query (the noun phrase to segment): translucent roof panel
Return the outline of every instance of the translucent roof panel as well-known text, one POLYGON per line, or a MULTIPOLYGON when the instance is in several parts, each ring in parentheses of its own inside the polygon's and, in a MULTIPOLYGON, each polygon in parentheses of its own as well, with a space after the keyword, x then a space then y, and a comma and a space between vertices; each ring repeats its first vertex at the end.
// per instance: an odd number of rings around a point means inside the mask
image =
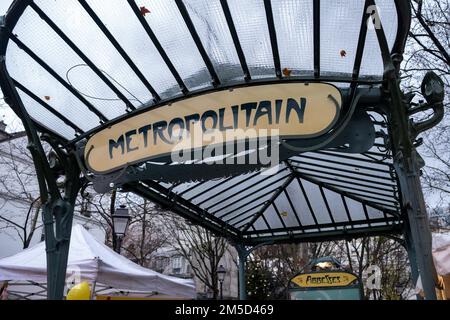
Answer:
POLYGON ((353 72, 354 63, 358 44, 358 37, 355 37, 355 28, 360 25, 364 11, 364 1, 356 0, 338 0, 335 6, 330 6, 328 1, 321 1, 320 12, 321 27, 320 34, 321 70, 322 74, 332 74, 336 73, 349 74, 353 72))
POLYGON ((316 223, 314 219, 316 219, 312 212, 310 207, 309 200, 302 191, 302 190, 297 179, 295 179, 292 183, 287 186, 286 191, 288 198, 291 202, 290 203, 292 212, 297 213, 300 221, 301 225, 308 226, 315 225, 316 223))
POLYGON ((208 210, 221 210, 221 208, 234 204, 238 203, 242 199, 248 199, 249 196, 257 194, 259 192, 265 192, 269 191, 272 187, 277 187, 282 184, 285 180, 289 173, 285 171, 284 174, 270 176, 265 179, 255 182, 253 179, 248 181, 245 186, 244 183, 240 185, 240 190, 238 191, 234 188, 229 190, 225 192, 220 192, 217 197, 214 197, 205 202, 200 205, 208 210))
MULTIPOLYGON (((8 55, 17 59, 8 59, 7 65, 10 71, 12 78, 18 81, 42 100, 44 100, 56 110, 64 114, 75 122, 83 130, 88 130, 99 125, 100 119, 88 109, 88 107, 84 104, 61 84, 42 67, 23 51, 18 48, 16 44, 11 43, 9 47, 8 55), (79 116, 84 114, 84 118, 79 116), (45 86, 41 85, 46 82, 45 86)), ((51 124, 47 123, 36 114, 36 120, 51 128, 51 124)))
MULTIPOLYGON (((77 90, 82 93, 85 98, 99 109, 106 116, 111 119, 116 117, 122 115, 126 107, 124 103, 116 98, 114 93, 90 68, 86 66, 81 58, 44 22, 34 10, 27 8, 22 17, 23 21, 15 29, 15 34, 21 42, 31 50, 56 72, 61 78, 73 86, 77 90), (30 29, 35 30, 30 33, 30 29)), ((25 70, 30 57, 24 55, 23 50, 19 53, 8 51, 7 67, 14 78, 15 73, 19 74, 25 85, 27 82, 28 76, 25 70), (19 60, 23 69, 17 70, 19 60)), ((42 83, 42 79, 38 77, 34 77, 35 81, 42 83)), ((33 65, 38 64, 33 61, 33 65)))
POLYGON ((58 118, 51 112, 47 110, 25 93, 19 89, 18 91, 21 98, 24 104, 32 119, 40 119, 40 124, 45 123, 48 129, 58 128, 58 133, 67 138, 73 137, 75 135, 75 131, 58 118))
MULTIPOLYGON (((367 30, 366 40, 360 73, 361 77, 371 77, 383 74, 383 64, 381 56, 381 52, 379 47, 375 28, 373 26, 367 30)), ((391 49, 395 42, 398 27, 397 10, 396 12, 395 2, 390 0, 377 0, 376 3, 378 7, 378 10, 388 43, 391 49)))
POLYGON ((279 217, 283 224, 286 228, 301 227, 302 225, 297 212, 293 210, 291 205, 292 201, 285 192, 282 192, 274 202, 273 206, 276 211, 277 216, 279 217))
MULTIPOLYGON (((133 105, 137 107, 146 102, 151 100, 152 96, 144 85, 119 53, 82 6, 77 0, 54 1, 42 0, 37 0, 35 3, 78 48, 113 82, 118 90, 130 100, 133 105)), ((127 19, 122 18, 120 20, 121 29, 126 33, 127 19)), ((109 11, 116 7, 111 1, 105 9, 109 11)), ((125 12, 124 17, 130 17, 125 12)), ((114 1, 116 4, 123 1, 114 1)))
POLYGON ((331 223, 332 221, 329 212, 323 199, 320 193, 320 190, 318 186, 307 181, 299 181, 302 188, 302 192, 304 192, 304 196, 309 199, 315 199, 312 201, 310 201, 310 207, 311 211, 315 216, 318 223, 321 224, 331 223))
POLYGON ((239 59, 236 51, 233 42, 227 22, 219 0, 212 0, 208 1, 200 0, 190 0, 185 2, 187 8, 192 20, 206 50, 209 54, 215 69, 222 83, 231 83, 234 81, 242 81, 244 77, 243 71, 240 65, 239 59))
MULTIPOLYGON (((267 223, 271 230, 272 229, 280 229, 284 227, 283 224, 284 222, 277 211, 275 210, 274 206, 269 206, 264 215, 264 218, 261 217, 261 219, 264 219, 267 223)), ((258 230, 257 226, 259 225, 257 223, 255 227, 258 230)))
POLYGON ((239 0, 229 0, 228 2, 236 27, 243 50, 247 59, 252 77, 256 79, 263 78, 275 78, 275 71, 269 32, 264 4, 262 0, 249 0, 245 1, 239 0))
POLYGON ((314 52, 313 15, 313 5, 312 1, 283 0, 284 1, 273 1, 273 6, 275 26, 277 34, 278 44, 280 51, 280 61, 282 69, 286 68, 291 70, 291 76, 299 76, 312 75, 314 68, 314 52))
POLYGON ((132 9, 125 0, 109 0, 107 5, 109 10, 105 10, 105 1, 99 0, 90 0, 88 3, 98 16, 108 28, 108 29, 126 52, 155 90, 164 98, 170 98, 170 95, 176 94, 181 92, 172 92, 172 90, 178 86, 174 77, 153 44, 149 39, 143 27, 134 14, 132 9), (116 21, 121 21, 120 25, 116 21))
MULTIPOLYGON (((193 90, 207 87, 211 85, 211 77, 189 30, 177 6, 176 1, 156 0, 149 1, 145 0, 137 0, 136 3, 139 7, 149 11, 145 16, 146 21, 153 31, 169 57, 188 87, 193 90)), ((154 60, 147 63, 153 64, 154 60)))

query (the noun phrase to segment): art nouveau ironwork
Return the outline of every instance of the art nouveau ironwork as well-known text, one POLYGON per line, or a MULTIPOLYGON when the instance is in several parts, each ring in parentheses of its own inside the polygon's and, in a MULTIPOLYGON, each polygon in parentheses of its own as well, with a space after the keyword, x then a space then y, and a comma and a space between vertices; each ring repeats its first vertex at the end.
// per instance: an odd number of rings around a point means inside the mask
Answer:
MULTIPOLYGON (((430 75, 424 89, 430 101, 418 106, 411 104, 412 96, 404 94, 400 88, 399 69, 410 24, 410 5, 408 0, 334 0, 330 1, 266 0, 112 0, 107 2, 98 0, 16 0, 2 21, 0 43, 1 64, 0 83, 7 102, 22 120, 28 135, 44 202, 49 275, 49 298, 62 299, 74 200, 81 186, 91 182, 100 193, 118 188, 125 192, 132 192, 172 210, 183 217, 229 239, 239 249, 243 271, 247 248, 263 244, 344 239, 380 235, 405 235, 416 281, 420 274, 427 298, 435 298, 435 273, 431 256, 430 234, 419 178, 422 161, 416 150, 420 140, 417 135, 442 120, 442 98, 439 93, 439 80, 430 75), (280 142, 280 165, 275 173, 267 174, 267 167, 261 164, 225 165, 210 165, 206 162, 174 163, 170 157, 158 159, 158 164, 139 157, 131 164, 126 161, 112 171, 94 172, 88 164, 86 146, 95 135, 153 110, 163 112, 172 105, 209 94, 261 86, 295 84, 332 83, 342 95, 342 109, 336 122, 319 136, 280 142), (428 109, 434 110, 434 117, 426 123, 413 123, 411 115, 428 109), (50 162, 41 144, 42 140, 48 141, 54 150, 50 162), (57 176, 65 176, 65 190, 61 191, 56 182, 57 176)), ((231 154, 236 158, 246 156, 231 154)))

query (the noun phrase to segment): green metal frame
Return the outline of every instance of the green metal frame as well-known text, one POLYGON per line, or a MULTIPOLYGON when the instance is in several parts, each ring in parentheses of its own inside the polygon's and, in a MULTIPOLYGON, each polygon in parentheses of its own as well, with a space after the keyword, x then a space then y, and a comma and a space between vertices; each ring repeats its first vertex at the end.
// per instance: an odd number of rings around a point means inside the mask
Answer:
POLYGON ((4 59, 2 59, 0 67, 0 80, 3 84, 2 89, 10 93, 5 96, 5 100, 21 118, 29 141, 28 146, 34 162, 40 191, 40 198, 43 205, 42 213, 43 217, 47 259, 48 298, 58 300, 63 299, 63 290, 65 283, 68 255, 75 202, 82 183, 80 175, 80 170, 73 154, 68 150, 60 149, 61 143, 55 137, 47 136, 39 137, 36 126, 29 117, 20 99, 10 78, 8 78, 4 59), (53 161, 50 162, 40 139, 47 141, 55 152, 53 161), (63 186, 58 185, 57 180, 60 173, 65 174, 65 181, 63 186), (63 173, 60 168, 64 168, 63 173))
MULTIPOLYGON (((229 239, 237 247, 240 263, 240 297, 245 300, 245 260, 253 248, 266 244, 349 239, 365 236, 404 234, 406 240, 414 281, 420 274, 427 299, 436 299, 437 278, 431 255, 431 236, 420 181, 420 169, 422 161, 416 150, 417 135, 441 121, 443 113, 440 105, 425 106, 420 110, 433 109, 435 116, 426 123, 412 123, 409 118, 412 112, 410 103, 400 88, 399 69, 410 24, 410 4, 408 0, 394 0, 398 15, 398 31, 394 49, 390 50, 382 27, 376 30, 384 65, 383 80, 360 80, 359 73, 367 32, 365 24, 371 13, 363 15, 354 70, 352 77, 323 77, 320 72, 320 1, 314 1, 314 76, 286 79, 281 77, 276 31, 273 25, 273 14, 270 1, 264 1, 268 22, 276 75, 272 80, 255 80, 251 77, 226 0, 220 0, 244 75, 244 82, 235 86, 241 86, 295 81, 322 82, 345 82, 351 84, 346 96, 345 106, 348 110, 355 100, 363 110, 366 105, 378 105, 376 112, 383 115, 387 121, 372 121, 388 127, 389 136, 378 146, 387 152, 364 152, 364 159, 328 150, 316 150, 313 154, 291 158, 285 162, 286 181, 278 188, 271 190, 264 180, 256 182, 271 195, 269 200, 262 199, 253 207, 233 217, 224 205, 218 217, 217 203, 202 208, 207 199, 195 204, 195 199, 208 193, 210 201, 218 195, 212 191, 222 184, 233 182, 226 190, 237 190, 229 199, 246 190, 239 187, 242 182, 231 177, 201 192, 202 181, 182 192, 174 192, 180 184, 173 184, 169 187, 148 178, 123 180, 119 186, 126 192, 132 192, 175 212, 185 218, 229 239), (286 195, 300 227, 274 229, 265 221, 268 230, 256 230, 252 223, 263 217, 265 210, 272 206, 282 222, 276 199, 282 195, 286 195), (356 168, 379 171, 390 176, 384 182, 375 183, 368 174, 358 176, 343 168, 336 175, 338 179, 324 173, 320 165, 305 170, 305 162, 325 156, 334 158, 323 161, 331 164, 345 164, 346 160, 362 162, 356 168), (298 181, 316 225, 303 226, 286 189, 291 181, 298 181), (332 222, 328 224, 318 223, 302 185, 303 180, 317 185, 332 222), (335 221, 323 190, 335 192, 342 197, 348 219, 344 224, 335 221), (345 199, 351 199, 361 203, 366 220, 352 221, 345 199), (381 219, 369 219, 367 207, 377 208, 385 216, 381 219), (370 91, 358 87, 365 84, 377 87, 370 91), (355 187, 343 185, 343 181, 353 181, 355 187), (373 169, 373 164, 383 165, 385 169, 373 169), (358 187, 373 191, 358 192, 358 187), (381 221, 383 225, 372 226, 381 221)), ((49 299, 62 299, 67 263, 70 235, 75 201, 81 187, 93 179, 84 167, 79 148, 80 143, 102 129, 132 116, 173 101, 231 87, 221 84, 184 5, 182 0, 175 1, 213 81, 213 87, 190 93, 153 32, 142 17, 134 1, 128 2, 180 87, 183 95, 170 101, 162 101, 124 50, 84 0, 80 3, 151 93, 155 100, 136 110, 132 105, 87 57, 53 22, 32 0, 16 0, 0 24, 0 84, 7 102, 23 122, 29 141, 29 148, 34 161, 42 199, 47 253, 49 299), (127 105, 127 113, 115 119, 108 119, 62 79, 31 50, 12 33, 17 23, 27 7, 32 8, 127 105), (36 96, 23 85, 9 76, 5 61, 9 40, 15 43, 84 103, 98 117, 101 125, 85 133, 71 121, 36 96), (76 131, 78 136, 70 141, 65 140, 53 129, 48 128, 31 118, 21 100, 17 88, 25 92, 34 100, 76 131), (44 151, 43 140, 53 149, 50 156, 44 151), (56 181, 63 174, 65 178, 63 187, 56 181)), ((364 9, 377 3, 373 0, 366 0, 364 9)), ((239 199, 242 209, 248 205, 243 199, 239 199)), ((107 177, 99 177, 109 183, 114 181, 107 177)))

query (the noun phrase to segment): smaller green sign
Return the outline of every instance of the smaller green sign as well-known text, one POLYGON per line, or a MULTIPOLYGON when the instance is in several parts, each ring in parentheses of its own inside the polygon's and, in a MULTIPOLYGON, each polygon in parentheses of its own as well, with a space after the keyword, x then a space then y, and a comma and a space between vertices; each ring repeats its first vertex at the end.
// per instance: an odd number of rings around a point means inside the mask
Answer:
POLYGON ((360 281, 358 277, 352 273, 341 271, 324 271, 320 272, 301 273, 292 278, 290 282, 290 287, 289 291, 291 300, 361 300, 361 292, 360 281))

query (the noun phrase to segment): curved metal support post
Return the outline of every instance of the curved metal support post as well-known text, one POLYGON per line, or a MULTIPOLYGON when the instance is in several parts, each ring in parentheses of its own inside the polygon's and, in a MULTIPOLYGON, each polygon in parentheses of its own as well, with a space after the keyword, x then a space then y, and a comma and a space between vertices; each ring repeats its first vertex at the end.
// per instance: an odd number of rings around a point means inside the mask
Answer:
POLYGON ((410 232, 409 237, 409 254, 411 262, 411 268, 414 274, 415 263, 411 250, 414 250, 415 258, 425 293, 426 299, 436 300, 437 275, 432 257, 431 234, 425 203, 420 180, 420 169, 423 165, 423 160, 418 153, 414 144, 414 133, 407 112, 407 106, 396 75, 390 75, 387 80, 387 87, 390 97, 391 112, 390 116, 391 120, 391 133, 393 148, 396 153, 394 160, 394 164, 399 180, 402 198, 403 210, 407 216, 407 221, 410 232))
POLYGON ((274 243, 273 241, 270 242, 262 243, 248 249, 244 244, 236 244, 234 245, 237 251, 239 260, 238 271, 239 279, 238 284, 239 282, 239 300, 247 300, 246 281, 246 262, 249 255, 255 250, 263 246, 270 245, 274 243))
MULTIPOLYGON (((48 299, 63 299, 72 222, 76 197, 81 186, 80 171, 75 159, 71 153, 67 153, 62 149, 63 141, 57 141, 49 137, 42 137, 53 147, 52 159, 48 159, 37 130, 37 126, 31 118, 23 104, 12 80, 7 71, 5 60, 5 46, 1 43, 0 62, 0 85, 6 101, 21 119, 28 138, 28 147, 34 163, 40 191, 40 197, 43 208, 43 217, 47 258, 47 272, 48 286, 47 295, 48 299), (65 175, 65 181, 62 187, 56 182, 60 175, 65 175)), ((3 20, 0 29, 0 39, 6 39, 10 31, 3 20)), ((28 2, 23 1, 24 6, 28 2)))
MULTIPOLYGON (((386 101, 389 107, 386 111, 389 119, 391 143, 394 155, 394 166, 398 176, 402 201, 402 210, 406 213, 407 223, 406 228, 410 230, 409 244, 414 248, 415 257, 419 273, 421 278, 426 299, 436 300, 437 275, 432 256, 431 239, 431 233, 420 180, 420 169, 424 162, 418 153, 414 144, 416 136, 413 124, 409 117, 408 111, 410 102, 400 89, 400 78, 398 72, 398 65, 402 58, 401 52, 396 52, 392 55, 381 23, 375 30, 384 62, 384 86, 386 101)), ((423 124, 419 129, 430 128, 430 123, 423 124)), ((409 6, 406 1, 397 1, 398 6, 401 2, 405 6, 409 6)), ((414 273, 414 259, 411 259, 412 269, 414 273)), ((375 5, 375 0, 368 0, 370 4, 375 5)), ((410 251, 410 258, 414 257, 410 251)), ((436 123, 434 119, 432 125, 436 123)))
POLYGON ((238 254, 239 260, 238 270, 239 300, 246 300, 247 298, 246 285, 246 260, 248 256, 247 252, 246 251, 245 246, 241 245, 237 245, 236 247, 238 254))
MULTIPOLYGON (((416 287, 418 282, 419 276, 419 269, 418 269, 416 253, 411 235, 411 231, 408 227, 406 231, 405 229, 405 249, 407 250, 409 262, 410 262, 411 276, 412 282, 415 289, 416 287)), ((422 300, 422 298, 418 293, 416 296, 417 300, 422 300)))
POLYGON ((396 161, 395 166, 399 177, 404 208, 407 215, 407 221, 409 230, 406 235, 408 239, 408 253, 410 260, 412 274, 414 282, 417 283, 418 275, 420 275, 426 299, 436 300, 436 288, 438 284, 438 279, 432 255, 432 240, 428 217, 421 187, 420 179, 418 154, 415 152, 407 158, 400 151, 399 157, 396 161), (415 270, 418 269, 418 274, 415 270))
POLYGON ((65 179, 63 187, 58 192, 58 197, 50 197, 43 207, 43 214, 47 260, 47 277, 48 289, 47 298, 53 300, 62 300, 63 298, 65 284, 70 241, 75 202, 82 185, 82 181, 80 178, 80 170, 73 153, 66 153, 62 150, 58 148, 58 143, 50 137, 43 137, 52 147, 56 153, 56 157, 50 158, 49 165, 55 175, 49 179, 57 179, 59 175, 65 175, 65 179))

